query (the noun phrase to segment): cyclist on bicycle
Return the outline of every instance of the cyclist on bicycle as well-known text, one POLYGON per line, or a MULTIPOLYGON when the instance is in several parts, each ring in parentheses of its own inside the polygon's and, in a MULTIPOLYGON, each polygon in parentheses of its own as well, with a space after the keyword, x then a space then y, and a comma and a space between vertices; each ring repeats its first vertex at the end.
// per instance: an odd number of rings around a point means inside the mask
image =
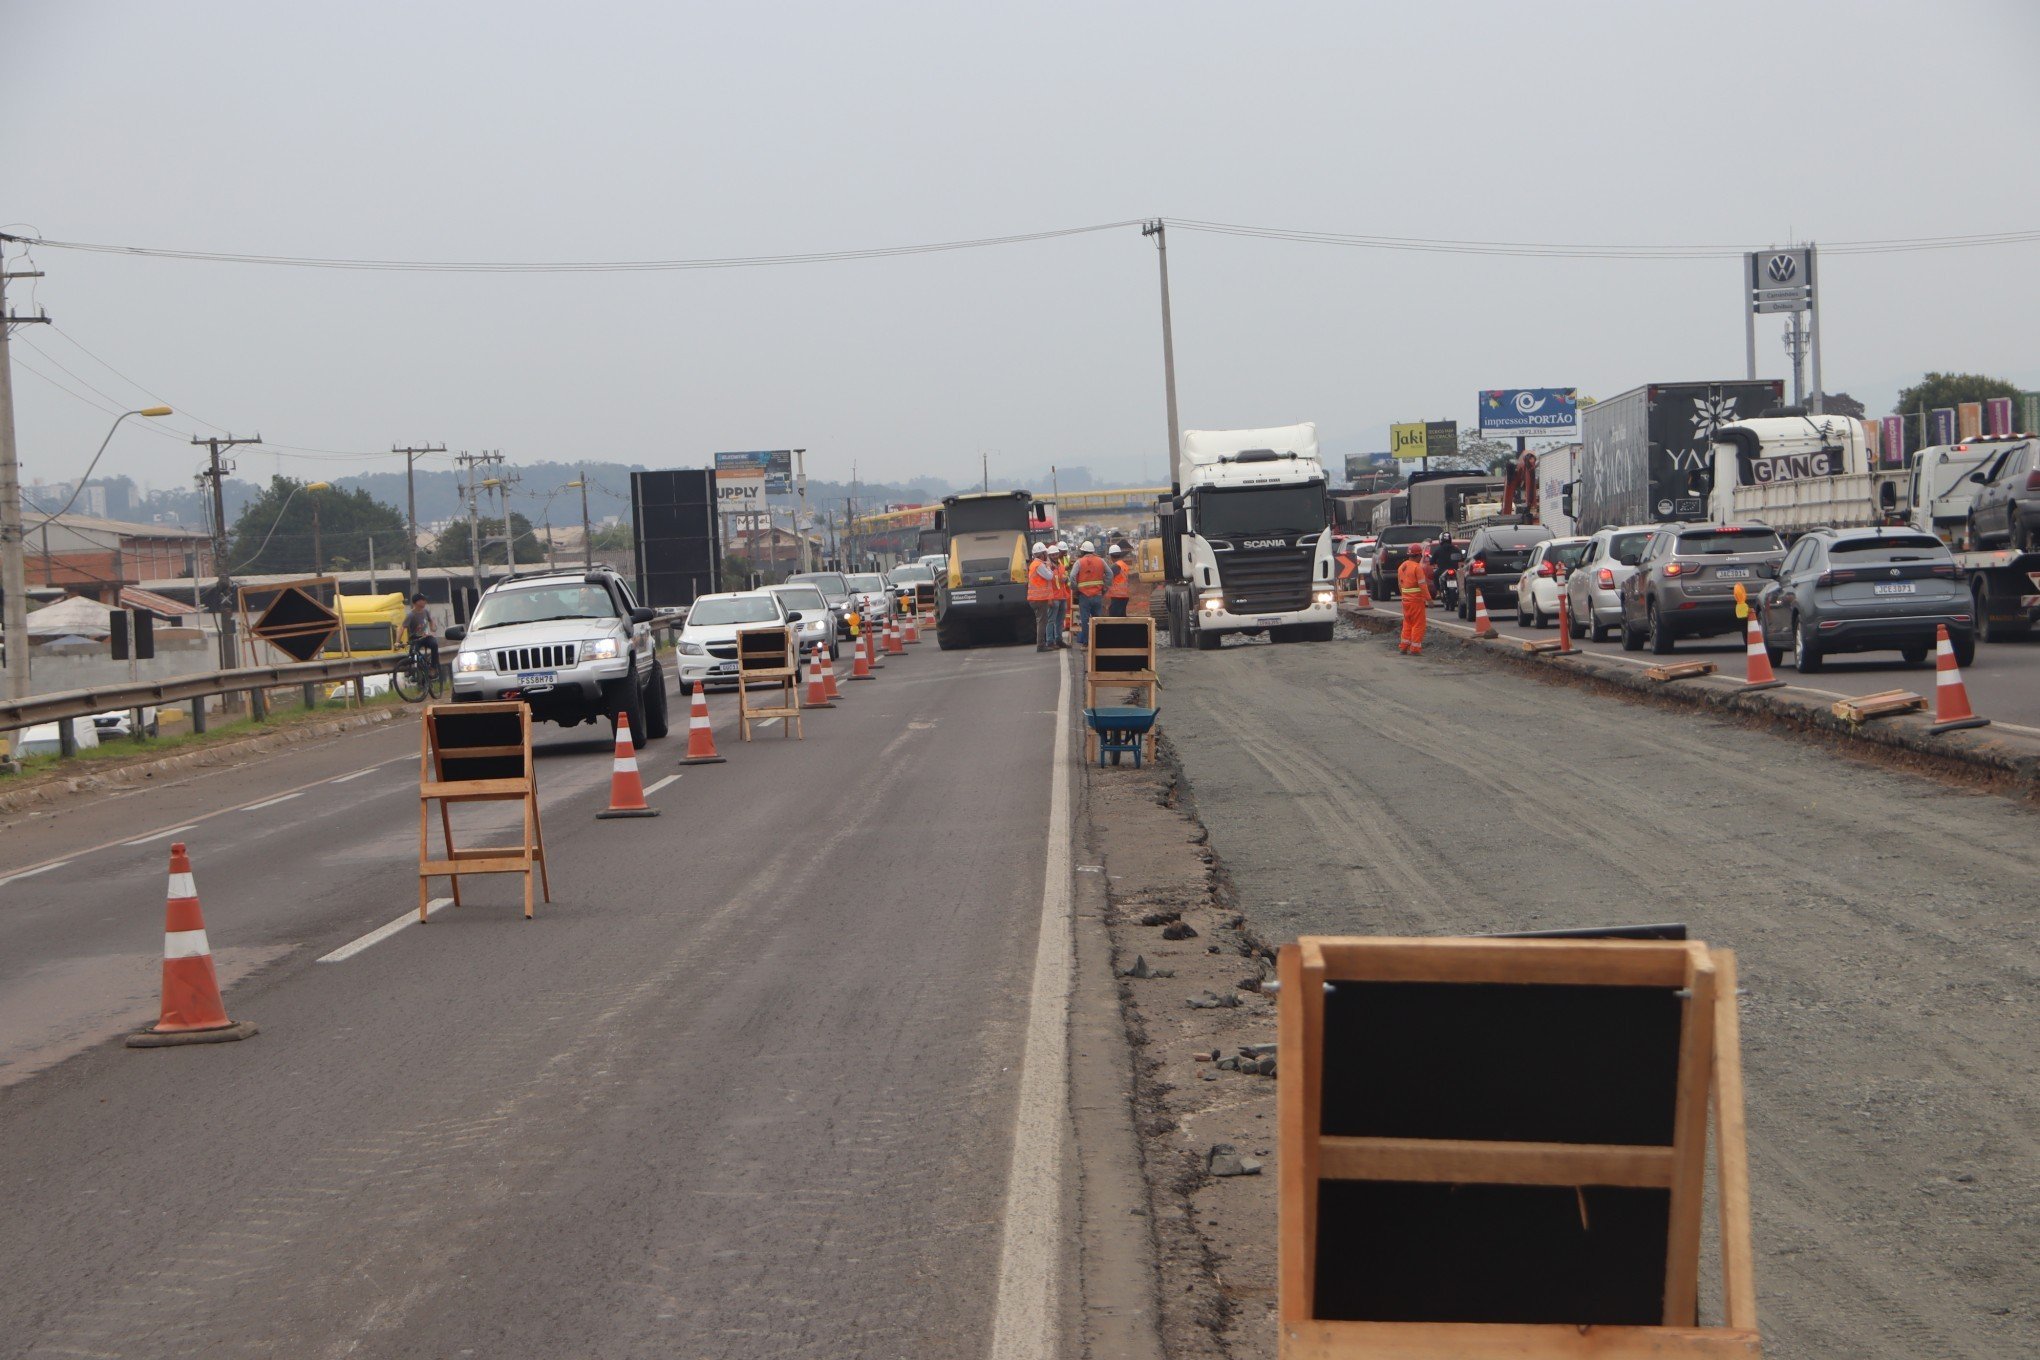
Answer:
POLYGON ((413 596, 410 609, 406 616, 404 625, 409 647, 428 658, 431 672, 439 671, 439 648, 434 632, 434 626, 425 595, 420 593, 413 596))

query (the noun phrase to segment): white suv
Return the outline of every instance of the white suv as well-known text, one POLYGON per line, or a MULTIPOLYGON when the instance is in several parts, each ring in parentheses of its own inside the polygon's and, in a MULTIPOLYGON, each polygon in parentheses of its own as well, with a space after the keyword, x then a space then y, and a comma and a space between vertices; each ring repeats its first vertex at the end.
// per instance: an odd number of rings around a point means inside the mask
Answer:
POLYGON ((665 736, 668 730, 667 694, 651 623, 658 611, 638 606, 625 583, 613 572, 598 570, 513 577, 486 590, 466 628, 447 628, 446 637, 459 645, 449 667, 454 701, 523 700, 535 719, 566 726, 606 719, 614 726, 618 714, 627 714, 634 745, 665 736))

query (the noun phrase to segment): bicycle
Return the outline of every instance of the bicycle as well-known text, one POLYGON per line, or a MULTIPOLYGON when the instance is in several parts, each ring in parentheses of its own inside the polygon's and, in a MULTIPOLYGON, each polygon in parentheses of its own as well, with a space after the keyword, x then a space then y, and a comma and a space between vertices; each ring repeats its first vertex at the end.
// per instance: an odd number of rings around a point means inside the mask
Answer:
POLYGON ((421 642, 414 641, 410 644, 405 657, 391 671, 392 688, 406 703, 419 703, 427 697, 438 699, 443 691, 444 672, 437 660, 428 654, 421 642))

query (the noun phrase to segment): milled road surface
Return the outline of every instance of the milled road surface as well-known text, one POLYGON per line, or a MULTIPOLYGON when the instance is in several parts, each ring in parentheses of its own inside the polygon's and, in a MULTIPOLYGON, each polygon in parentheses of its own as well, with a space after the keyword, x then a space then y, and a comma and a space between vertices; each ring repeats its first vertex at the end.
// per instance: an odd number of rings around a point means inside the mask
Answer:
MULTIPOLYGON (((313 960, 415 906, 415 725, 368 734, 211 779, 15 822, 0 849, 0 877, 55 858, 60 866, 0 885, 0 988, 43 996, 61 1019, 17 1004, 0 1025, 0 1051, 24 1060, 0 1095, 0 1356, 970 1356, 991 1345, 1039 928, 1058 689, 1056 661, 1021 649, 945 654, 925 645, 806 722, 806 740, 735 740, 730 697, 714 698, 724 765, 683 769, 684 725, 640 756, 662 818, 599 822, 611 763, 606 729, 540 730, 539 776, 555 899, 526 924, 504 879, 338 963, 313 960), (214 948, 244 964, 226 1006, 263 1032, 243 1044, 135 1052, 104 1041, 151 1019, 168 837, 120 845, 245 801, 259 803, 186 830, 214 948)), ((1032 1166, 1049 1180, 1033 1283, 1059 1305, 1054 1148, 1032 1166)), ((1054 1354, 1054 1333, 1018 1340, 1013 1355, 1054 1354)))
POLYGON ((1769 1356, 1874 1360, 2031 1355, 2040 1326, 2040 930, 2035 928, 2040 846, 2033 810, 1759 731, 1598 697, 1449 654, 1399 658, 1391 636, 1311 646, 1233 642, 1217 653, 1168 653, 1164 667, 1164 720, 1199 811, 1253 928, 1272 944, 1301 934, 1436 934, 1675 920, 1740 957, 1760 1316, 1769 1356))

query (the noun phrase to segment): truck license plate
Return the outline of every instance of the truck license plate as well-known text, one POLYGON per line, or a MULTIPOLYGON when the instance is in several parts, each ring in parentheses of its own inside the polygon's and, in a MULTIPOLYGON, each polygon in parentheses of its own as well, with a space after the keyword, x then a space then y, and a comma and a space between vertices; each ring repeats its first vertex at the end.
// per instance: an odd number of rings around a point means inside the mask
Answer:
POLYGON ((518 672, 517 678, 520 688, 529 688, 554 685, 556 681, 556 671, 518 672))
POLYGON ((1903 595, 1916 594, 1917 586, 1912 583, 1896 583, 1894 584, 1878 584, 1873 587, 1874 593, 1878 595, 1903 595))

